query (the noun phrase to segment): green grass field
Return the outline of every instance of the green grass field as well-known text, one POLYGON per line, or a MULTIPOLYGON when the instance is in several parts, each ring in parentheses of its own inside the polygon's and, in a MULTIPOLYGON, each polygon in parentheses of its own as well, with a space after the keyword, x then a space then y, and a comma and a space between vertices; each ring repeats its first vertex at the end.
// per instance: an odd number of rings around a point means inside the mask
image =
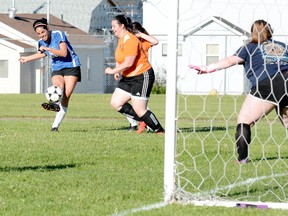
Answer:
MULTIPOLYGON (((40 215, 94 216, 111 215, 195 215, 199 216, 216 215, 262 215, 287 215, 288 211, 269 209, 265 210, 216 207, 197 207, 190 205, 169 204, 158 208, 153 208, 153 206, 163 202, 164 148, 164 136, 151 133, 144 133, 139 135, 127 132, 128 124, 126 119, 110 107, 110 95, 75 94, 72 96, 68 113, 58 133, 49 131, 54 118, 54 113, 42 109, 40 105, 44 99, 44 95, 25 94, 17 95, 10 95, 0 94, 0 215, 19 215, 23 216, 40 215)), ((165 95, 152 95, 149 106, 165 126, 165 95)), ((194 112, 192 106, 187 110, 183 110, 181 116, 189 116, 189 112, 194 112)), ((233 123, 235 112, 227 110, 227 114, 233 123)), ((215 126, 220 127, 222 117, 215 114, 215 119, 220 119, 215 126)), ((181 127, 187 130, 189 124, 181 121, 181 127)), ((204 118, 199 110, 199 118, 204 118)), ((223 104, 223 109, 228 106, 223 104)))

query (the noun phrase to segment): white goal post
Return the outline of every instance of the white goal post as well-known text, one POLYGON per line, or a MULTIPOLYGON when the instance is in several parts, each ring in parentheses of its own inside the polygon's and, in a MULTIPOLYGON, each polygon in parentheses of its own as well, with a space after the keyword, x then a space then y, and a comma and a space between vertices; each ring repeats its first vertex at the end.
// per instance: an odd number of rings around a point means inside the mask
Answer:
POLYGON ((218 1, 204 1, 191 1, 189 6, 180 4, 179 0, 167 1, 169 7, 167 11, 169 25, 167 39, 168 49, 167 62, 166 97, 164 173, 164 202, 175 202, 198 205, 236 207, 246 207, 288 209, 288 186, 287 182, 288 172, 288 132, 281 124, 276 113, 272 112, 254 125, 251 130, 252 138, 249 148, 249 155, 250 163, 241 165, 235 163, 237 155, 235 136, 236 120, 242 103, 249 89, 249 83, 245 79, 242 65, 230 70, 224 70, 221 76, 207 77, 206 83, 188 68, 188 63, 205 64, 216 57, 200 49, 201 37, 212 41, 211 50, 217 50, 222 53, 217 57, 222 58, 234 53, 239 44, 247 42, 251 24, 257 19, 267 20, 274 28, 274 36, 287 44, 287 38, 283 29, 288 16, 280 11, 288 10, 288 3, 276 0, 272 5, 266 0, 260 0, 251 5, 250 9, 253 15, 246 19, 246 24, 242 27, 241 11, 249 9, 250 0, 234 4, 228 0, 225 8, 213 14, 215 5, 218 1), (189 29, 178 25, 192 20, 193 26, 189 29), (179 44, 182 44, 181 65, 179 65, 179 44), (217 26, 223 27, 227 32, 216 33, 217 26), (273 17, 267 10, 278 11, 278 17, 273 17), (239 9, 238 15, 228 10, 234 7, 239 9), (231 13, 235 17, 230 21, 231 13), (233 83, 233 75, 237 82, 233 83), (205 17, 206 9, 209 16, 205 17), (199 9, 198 14, 192 14, 199 9), (191 15, 187 15, 189 9, 191 15), (264 4, 258 7, 259 3, 264 4), (239 23, 235 22, 238 18, 239 23))
POLYGON ((166 87, 166 105, 165 128, 165 145, 164 180, 164 195, 165 193, 164 201, 169 201, 173 199, 174 188, 175 182, 175 175, 174 171, 175 155, 176 133, 176 101, 177 63, 177 51, 178 38, 178 0, 169 1, 169 13, 170 15, 168 20, 170 25, 171 25, 168 34, 168 65, 166 87))

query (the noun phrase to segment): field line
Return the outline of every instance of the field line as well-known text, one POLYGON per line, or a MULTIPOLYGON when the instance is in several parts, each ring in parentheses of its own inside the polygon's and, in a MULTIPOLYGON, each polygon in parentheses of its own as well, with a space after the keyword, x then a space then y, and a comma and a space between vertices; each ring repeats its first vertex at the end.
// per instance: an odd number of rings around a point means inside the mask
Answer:
MULTIPOLYGON (((281 174, 275 174, 268 176, 262 176, 255 178, 251 178, 241 182, 235 183, 237 184, 232 184, 222 187, 214 189, 208 192, 204 192, 204 194, 208 195, 211 194, 215 194, 216 192, 228 189, 231 189, 238 186, 241 186, 249 184, 262 180, 274 177, 282 177, 288 175, 288 173, 283 173, 281 174)), ((124 216, 138 212, 143 211, 147 211, 155 209, 164 207, 170 203, 168 202, 160 202, 158 203, 152 204, 150 205, 132 209, 117 213, 112 214, 112 216, 124 216)), ((199 203, 197 201, 193 204, 197 205, 197 202, 198 204, 202 202, 199 202, 199 203)), ((230 203, 228 202, 230 201, 226 202, 224 203, 230 203)), ((225 207, 229 207, 231 206, 227 206, 225 207)), ((233 203, 235 202, 230 202, 233 203)))
POLYGON ((146 206, 141 207, 128 210, 118 213, 115 213, 111 216, 124 216, 138 212, 143 211, 150 211, 150 210, 164 207, 169 204, 167 203, 169 202, 160 202, 158 203, 157 203, 146 206))
POLYGON ((269 176, 262 176, 254 178, 250 178, 241 182, 240 182, 226 186, 218 188, 215 189, 210 191, 210 192, 207 193, 209 194, 214 194, 219 191, 230 189, 234 188, 234 187, 246 185, 257 182, 258 181, 266 179, 281 177, 288 175, 288 173, 283 173, 281 174, 273 174, 269 176))

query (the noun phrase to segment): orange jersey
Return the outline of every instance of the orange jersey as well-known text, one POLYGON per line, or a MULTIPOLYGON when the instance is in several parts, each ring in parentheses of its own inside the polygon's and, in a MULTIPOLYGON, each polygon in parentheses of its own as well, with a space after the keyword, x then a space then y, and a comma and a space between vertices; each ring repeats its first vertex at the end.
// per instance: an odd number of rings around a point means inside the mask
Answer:
POLYGON ((146 40, 142 39, 141 41, 142 47, 144 52, 148 59, 149 53, 150 52, 148 52, 151 47, 152 47, 151 43, 146 40))
POLYGON ((122 71, 122 76, 130 77, 139 75, 143 73, 151 68, 151 66, 148 60, 148 55, 145 53, 140 41, 139 40, 136 36, 129 32, 128 33, 123 36, 123 37, 119 39, 117 47, 115 53, 115 57, 116 61, 119 65, 123 62, 124 62, 126 56, 136 56, 134 63, 131 67, 126 70, 122 71))

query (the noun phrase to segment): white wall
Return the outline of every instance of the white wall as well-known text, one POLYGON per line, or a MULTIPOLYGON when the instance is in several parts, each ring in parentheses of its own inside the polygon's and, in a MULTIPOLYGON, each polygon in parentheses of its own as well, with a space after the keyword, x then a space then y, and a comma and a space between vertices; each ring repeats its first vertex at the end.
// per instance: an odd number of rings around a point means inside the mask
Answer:
MULTIPOLYGON (((250 28, 253 22, 257 19, 263 19, 269 22, 274 30, 274 39, 281 39, 285 42, 288 42, 288 37, 281 37, 281 35, 287 35, 286 21, 288 20, 288 13, 284 12, 288 10, 288 2, 280 0, 273 1, 269 0, 245 0, 241 1, 219 0, 183 1, 179 0, 179 27, 178 32, 179 36, 179 43, 182 43, 181 38, 182 34, 212 16, 218 16, 223 18, 250 33, 250 28)), ((237 66, 214 74, 202 76, 197 75, 187 68, 188 63, 193 63, 197 65, 205 65, 204 45, 209 41, 217 40, 212 33, 210 37, 201 36, 202 38, 191 37, 189 40, 194 40, 183 42, 184 52, 183 57, 178 59, 178 87, 180 91, 187 92, 209 92, 211 88, 215 88, 222 93, 228 91, 232 94, 242 93, 247 90, 244 84, 246 81, 243 76, 243 67, 237 66), (225 85, 223 84, 225 76, 227 81, 225 85)), ((143 2, 143 24, 150 34, 155 36, 160 40, 159 45, 151 49, 151 62, 156 72, 158 67, 166 68, 167 63, 167 57, 162 57, 162 44, 167 42, 167 31, 170 27, 168 21, 168 9, 169 0, 158 0, 154 1, 148 0, 143 2)), ((221 50, 221 57, 225 57, 232 54, 243 44, 241 39, 234 38, 228 41, 227 50, 221 50)), ((206 32, 208 36, 210 32, 206 32)))
POLYGON ((104 69, 104 50, 102 49, 84 49, 76 48, 76 45, 75 47, 75 51, 78 55, 80 59, 81 63, 81 69, 82 81, 76 85, 76 87, 74 91, 76 93, 104 93, 104 79, 106 75, 105 76, 104 69))
POLYGON ((19 57, 18 53, 10 48, 1 44, 0 45, 0 51, 1 49, 0 55, 0 59, 3 60, 8 60, 8 78, 0 78, 0 93, 20 93, 20 75, 19 73, 20 69, 20 65, 19 60, 18 62, 19 57))
POLYGON ((240 94, 244 91, 244 87, 243 66, 236 66, 225 70, 219 71, 215 73, 203 75, 198 75, 196 71, 188 68, 188 64, 201 65, 207 65, 206 60, 206 56, 203 52, 206 48, 206 44, 219 44, 220 49, 220 53, 219 60, 227 56, 233 55, 236 50, 243 44, 242 38, 237 36, 193 36, 189 36, 183 43, 183 58, 182 63, 178 65, 178 88, 180 92, 187 93, 192 93, 205 94, 209 93, 212 89, 216 89, 218 93, 222 94, 226 93, 233 94, 240 94))

